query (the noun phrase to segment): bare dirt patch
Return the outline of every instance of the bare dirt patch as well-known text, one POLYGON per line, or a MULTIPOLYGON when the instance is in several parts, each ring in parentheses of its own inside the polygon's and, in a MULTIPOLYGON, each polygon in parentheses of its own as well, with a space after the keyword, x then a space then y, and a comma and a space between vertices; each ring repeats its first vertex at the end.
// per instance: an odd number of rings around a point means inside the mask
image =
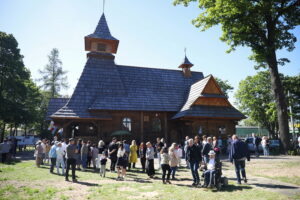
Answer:
POLYGON ((159 196, 159 193, 157 191, 153 191, 151 192, 142 192, 137 196, 130 196, 126 198, 128 199, 151 199, 155 198, 159 196))

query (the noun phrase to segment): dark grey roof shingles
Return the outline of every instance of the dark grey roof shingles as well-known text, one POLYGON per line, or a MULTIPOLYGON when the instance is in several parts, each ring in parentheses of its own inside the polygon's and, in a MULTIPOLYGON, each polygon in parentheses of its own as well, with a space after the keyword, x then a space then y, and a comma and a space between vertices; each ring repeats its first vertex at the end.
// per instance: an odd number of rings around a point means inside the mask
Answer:
POLYGON ((71 117, 80 117, 87 118, 91 116, 87 109, 100 110, 128 110, 161 111, 179 111, 186 99, 187 94, 191 85, 197 81, 203 79, 203 74, 200 72, 192 72, 192 77, 186 79, 180 70, 172 70, 115 65, 113 60, 109 60, 96 58, 88 58, 88 60, 73 94, 68 104, 56 112, 53 116, 60 117, 66 116, 71 117))
POLYGON ((98 38, 110 40, 118 40, 111 35, 108 25, 107 24, 107 23, 104 13, 103 13, 94 32, 94 33, 87 36, 88 37, 94 38, 98 38))
POLYGON ((53 114, 62 107, 68 102, 69 98, 51 98, 48 105, 46 117, 46 120, 51 120, 50 116, 53 114))
POLYGON ((216 118, 233 118, 242 119, 246 118, 245 116, 233 107, 212 106, 207 106, 193 105, 188 110, 182 111, 176 114, 173 118, 174 119, 186 116, 191 117, 197 117, 216 118))

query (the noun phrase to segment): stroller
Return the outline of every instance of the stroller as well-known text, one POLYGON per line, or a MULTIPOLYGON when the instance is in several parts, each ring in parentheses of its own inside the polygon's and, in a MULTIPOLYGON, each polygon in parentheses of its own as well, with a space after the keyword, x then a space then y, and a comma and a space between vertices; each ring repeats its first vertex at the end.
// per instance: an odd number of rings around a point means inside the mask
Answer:
MULTIPOLYGON (((216 188, 217 190, 221 190, 222 188, 227 186, 228 185, 228 181, 227 177, 222 176, 222 163, 221 161, 217 161, 215 167, 215 173, 213 174, 211 186, 212 188, 216 188)), ((205 182, 205 173, 207 169, 207 168, 206 164, 202 164, 200 170, 203 170, 202 177, 205 182)))

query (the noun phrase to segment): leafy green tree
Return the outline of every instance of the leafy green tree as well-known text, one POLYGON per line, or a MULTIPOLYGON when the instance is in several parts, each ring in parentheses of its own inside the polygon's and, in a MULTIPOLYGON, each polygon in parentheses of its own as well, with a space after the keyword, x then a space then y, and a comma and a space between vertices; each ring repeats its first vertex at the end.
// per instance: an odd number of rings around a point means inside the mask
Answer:
POLYGON ((20 54, 20 50, 18 48, 18 44, 13 35, 0 32, 0 106, 0 119, 2 122, 2 127, 0 140, 3 141, 4 134, 6 125, 8 123, 21 122, 21 116, 17 114, 22 110, 22 103, 24 99, 26 85, 25 87, 24 81, 29 79, 30 75, 28 71, 24 66, 22 59, 23 58, 20 54))
POLYGON ((253 53, 251 58, 258 63, 257 67, 265 67, 269 69, 271 84, 271 88, 274 93, 280 136, 286 153, 289 147, 289 138, 288 115, 286 102, 284 93, 278 70, 278 64, 282 65, 289 60, 285 58, 277 58, 276 51, 280 50, 284 48, 291 52, 295 47, 296 38, 291 31, 300 24, 300 0, 174 0, 174 5, 181 4, 188 6, 190 2, 197 2, 201 12, 197 18, 193 20, 194 25, 204 31, 216 25, 221 25, 223 33, 220 39, 225 42, 230 46, 229 52, 233 50, 238 46, 246 46, 250 47, 253 53))
MULTIPOLYGON (((283 83, 285 94, 288 94, 287 99, 288 106, 290 106, 292 110, 292 111, 293 112, 288 114, 293 117, 295 124, 296 122, 299 123, 300 121, 300 73, 296 76, 285 76, 283 79, 283 83)), ((300 130, 300 126, 298 130, 299 132, 300 130)))
POLYGON ((246 119, 242 120, 240 124, 246 126, 259 126, 259 123, 258 123, 250 117, 249 117, 246 119))
POLYGON ((58 49, 54 48, 50 53, 48 56, 49 63, 45 66, 43 70, 39 70, 39 71, 42 76, 42 78, 38 80, 43 81, 42 86, 45 90, 50 92, 52 98, 60 96, 59 93, 61 89, 67 89, 68 87, 67 77, 66 75, 67 71, 63 71, 62 66, 62 62, 59 58, 59 53, 58 49))
POLYGON ((254 121, 260 125, 268 129, 271 135, 276 136, 275 131, 277 123, 277 118, 275 106, 274 97, 270 91, 271 87, 270 80, 270 76, 268 72, 260 72, 256 74, 258 75, 250 76, 246 77, 246 79, 241 81, 238 89, 235 95, 237 101, 236 103, 241 111, 248 116, 254 121))
POLYGON ((231 93, 234 88, 230 84, 228 81, 229 80, 223 80, 219 78, 215 77, 215 79, 219 85, 221 89, 224 93, 226 96, 227 98, 230 91, 231 93))

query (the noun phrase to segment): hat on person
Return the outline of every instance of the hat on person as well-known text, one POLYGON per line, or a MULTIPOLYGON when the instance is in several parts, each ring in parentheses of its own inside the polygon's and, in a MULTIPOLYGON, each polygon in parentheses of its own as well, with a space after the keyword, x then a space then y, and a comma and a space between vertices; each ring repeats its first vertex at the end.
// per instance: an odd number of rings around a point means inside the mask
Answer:
POLYGON ((216 153, 215 154, 214 150, 212 150, 207 154, 210 155, 215 155, 216 153))
POLYGON ((69 141, 74 141, 74 138, 70 138, 69 141))

